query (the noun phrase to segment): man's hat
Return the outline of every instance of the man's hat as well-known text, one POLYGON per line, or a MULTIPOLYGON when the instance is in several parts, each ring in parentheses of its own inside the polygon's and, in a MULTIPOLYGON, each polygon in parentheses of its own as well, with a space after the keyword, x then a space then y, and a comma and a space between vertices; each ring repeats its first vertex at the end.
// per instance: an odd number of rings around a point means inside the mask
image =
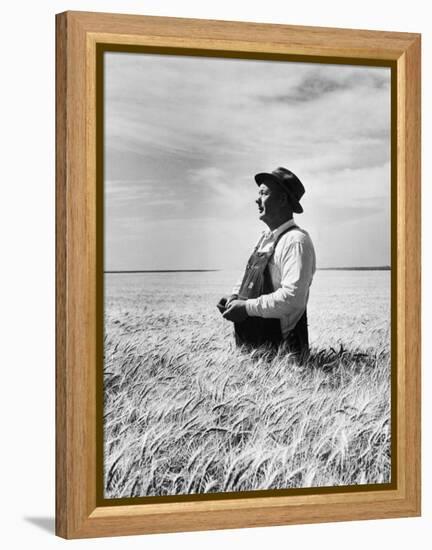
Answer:
POLYGON ((289 170, 283 167, 279 167, 271 173, 259 173, 255 175, 255 180, 258 186, 259 185, 269 180, 274 181, 280 185, 287 194, 292 202, 293 210, 296 213, 302 213, 303 209, 299 202, 305 192, 305 188, 296 175, 289 170))

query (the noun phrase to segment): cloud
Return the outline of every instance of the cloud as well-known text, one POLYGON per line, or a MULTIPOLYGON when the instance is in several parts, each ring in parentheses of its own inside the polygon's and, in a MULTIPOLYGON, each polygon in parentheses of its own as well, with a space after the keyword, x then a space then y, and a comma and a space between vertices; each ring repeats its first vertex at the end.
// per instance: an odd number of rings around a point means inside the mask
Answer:
POLYGON ((330 79, 325 77, 319 77, 312 75, 308 75, 301 83, 285 94, 279 95, 260 96, 259 99, 265 103, 273 103, 290 104, 299 102, 301 103, 315 100, 333 92, 346 89, 350 87, 348 83, 330 79))
POLYGON ((222 168, 213 166, 208 166, 201 168, 188 170, 188 181, 194 186, 200 186, 204 194, 208 195, 214 200, 229 201, 230 206, 243 206, 245 202, 250 198, 250 189, 248 185, 239 185, 234 176, 222 168))
POLYGON ((277 93, 257 96, 257 99, 265 104, 274 103, 291 105, 297 103, 304 103, 321 99, 326 96, 345 90, 352 90, 357 88, 388 89, 389 85, 389 79, 376 73, 372 72, 348 71, 341 77, 341 72, 330 71, 321 68, 315 69, 310 70, 296 85, 290 87, 283 93, 277 93))

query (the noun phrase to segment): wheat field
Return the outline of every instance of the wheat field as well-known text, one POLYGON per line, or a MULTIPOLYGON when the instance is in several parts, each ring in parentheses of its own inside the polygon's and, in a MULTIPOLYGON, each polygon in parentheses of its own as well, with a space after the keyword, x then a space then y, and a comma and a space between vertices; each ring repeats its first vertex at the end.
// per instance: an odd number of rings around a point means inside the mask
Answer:
POLYGON ((220 296, 229 292, 235 276, 228 272, 205 273, 111 274, 105 276, 104 403, 104 469, 105 497, 110 498, 369 484, 389 482, 391 469, 390 370, 390 272, 349 272, 317 271, 312 287, 308 309, 311 356, 302 366, 282 350, 276 356, 264 348, 250 352, 234 346, 232 324, 223 320, 215 306, 220 296))

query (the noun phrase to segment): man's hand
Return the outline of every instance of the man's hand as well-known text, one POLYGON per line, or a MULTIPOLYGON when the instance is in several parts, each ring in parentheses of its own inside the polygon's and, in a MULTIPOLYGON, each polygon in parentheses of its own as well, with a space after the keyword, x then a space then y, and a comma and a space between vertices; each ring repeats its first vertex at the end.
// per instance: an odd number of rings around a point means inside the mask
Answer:
POLYGON ((223 317, 227 320, 234 322, 241 322, 245 320, 248 316, 246 309, 246 304, 245 300, 239 300, 235 299, 235 300, 229 302, 229 304, 227 308, 223 314, 223 317))
POLYGON ((220 312, 222 314, 224 313, 226 309, 226 306, 228 299, 227 295, 220 298, 220 299, 216 306, 217 308, 220 312))
POLYGON ((236 299, 237 299, 238 295, 234 294, 229 296, 224 296, 221 298, 216 306, 220 312, 221 313, 223 314, 226 310, 231 302, 236 299))

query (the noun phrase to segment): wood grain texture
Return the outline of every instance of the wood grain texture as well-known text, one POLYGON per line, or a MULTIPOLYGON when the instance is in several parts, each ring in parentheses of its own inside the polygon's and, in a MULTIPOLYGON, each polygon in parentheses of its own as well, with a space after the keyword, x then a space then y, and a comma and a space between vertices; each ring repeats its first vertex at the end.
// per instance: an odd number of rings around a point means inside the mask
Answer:
POLYGON ((72 538, 304 523, 419 515, 420 511, 420 36, 415 34, 302 27, 75 12, 57 15, 56 97, 57 105, 56 136, 56 400, 56 533, 65 538, 72 538), (96 269, 97 254, 96 161, 96 46, 101 43, 194 49, 237 54, 274 54, 315 56, 325 61, 328 56, 337 56, 353 62, 366 59, 397 62, 397 202, 397 266, 392 266, 397 272, 397 409, 398 443, 397 489, 300 496, 227 499, 178 503, 100 507, 96 505, 96 269))
POLYGON ((373 57, 397 60, 415 38, 416 34, 330 28, 209 20, 191 19, 81 12, 68 12, 69 16, 80 22, 82 28, 89 32, 101 35, 106 34, 110 42, 118 40, 122 42, 138 44, 149 39, 160 42, 164 39, 167 44, 173 46, 200 47, 196 45, 206 43, 222 49, 234 49, 238 51, 277 51, 289 49, 292 54, 298 53, 323 56, 364 57, 367 50, 367 57, 373 57))
POLYGON ((421 119, 421 96, 421 43, 420 38, 410 45, 405 55, 406 88, 405 101, 405 142, 406 216, 405 220, 406 230, 406 253, 404 257, 406 280, 405 322, 406 346, 405 350, 407 363, 406 382, 406 413, 407 435, 405 445, 407 476, 407 498, 418 511, 420 511, 421 495, 420 441, 421 411, 420 365, 421 357, 421 119))
POLYGON ((57 468, 56 531, 60 536, 68 537, 77 532, 95 507, 94 455, 95 451, 95 401, 94 397, 95 349, 95 227, 94 181, 88 177, 87 164, 91 150, 87 146, 88 132, 87 107, 92 104, 86 101, 89 81, 86 65, 86 35, 77 21, 64 15, 58 15, 57 20, 58 77, 57 82, 57 213, 58 230, 57 287, 60 296, 57 320, 57 332, 64 337, 57 341, 57 468))
POLYGON ((67 113, 66 98, 67 83, 66 62, 66 18, 58 17, 56 21, 56 166, 56 532, 63 536, 67 531, 67 510, 65 504, 67 500, 67 473, 66 469, 68 450, 66 435, 67 431, 66 422, 67 417, 66 402, 66 261, 67 252, 66 237, 66 169, 67 165, 66 144, 67 113))

